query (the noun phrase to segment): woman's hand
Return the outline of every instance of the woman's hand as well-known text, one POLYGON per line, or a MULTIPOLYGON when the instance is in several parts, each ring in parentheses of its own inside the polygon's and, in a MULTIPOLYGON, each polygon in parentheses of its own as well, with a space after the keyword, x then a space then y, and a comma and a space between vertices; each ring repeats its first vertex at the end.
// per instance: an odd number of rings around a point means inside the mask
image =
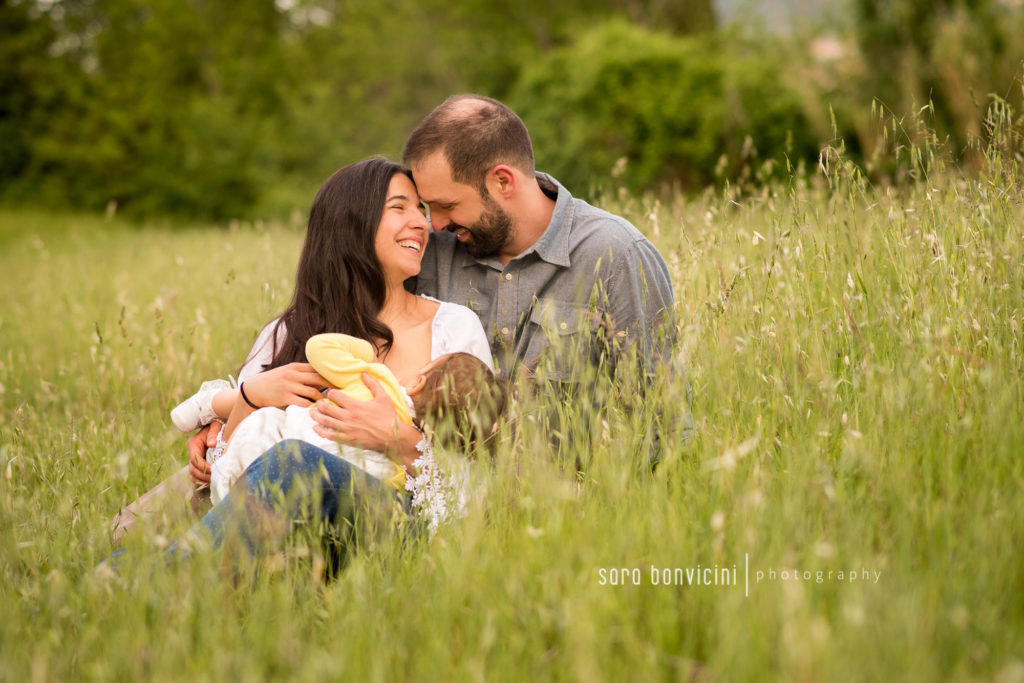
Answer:
POLYGON ((284 407, 290 405, 307 406, 321 398, 320 387, 329 386, 328 382, 307 363, 294 362, 258 374, 245 380, 243 384, 246 398, 257 407, 284 407))

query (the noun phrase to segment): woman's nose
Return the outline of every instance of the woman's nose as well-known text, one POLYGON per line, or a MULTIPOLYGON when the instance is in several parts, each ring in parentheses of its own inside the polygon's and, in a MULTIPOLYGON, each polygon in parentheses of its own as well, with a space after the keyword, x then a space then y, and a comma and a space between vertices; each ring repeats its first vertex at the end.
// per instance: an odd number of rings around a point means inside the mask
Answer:
POLYGON ((409 224, 412 227, 421 228, 429 231, 431 225, 430 221, 425 214, 420 211, 415 211, 414 214, 411 218, 409 224))

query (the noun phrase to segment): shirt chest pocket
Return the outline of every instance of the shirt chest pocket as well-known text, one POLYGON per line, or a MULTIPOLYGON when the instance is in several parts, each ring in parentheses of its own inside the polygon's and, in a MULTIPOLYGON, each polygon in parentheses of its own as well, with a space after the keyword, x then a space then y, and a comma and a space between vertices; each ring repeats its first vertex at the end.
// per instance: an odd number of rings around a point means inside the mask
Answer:
POLYGON ((547 299, 537 299, 531 309, 530 322, 550 337, 558 337, 575 334, 584 329, 590 330, 590 320, 593 316, 586 307, 573 303, 547 299))
POLYGON ((593 358, 594 346, 594 334, 599 328, 597 314, 586 307, 575 303, 548 299, 537 299, 531 310, 525 343, 524 363, 532 374, 549 379, 563 381, 571 380, 578 372, 582 363, 597 360, 593 358))

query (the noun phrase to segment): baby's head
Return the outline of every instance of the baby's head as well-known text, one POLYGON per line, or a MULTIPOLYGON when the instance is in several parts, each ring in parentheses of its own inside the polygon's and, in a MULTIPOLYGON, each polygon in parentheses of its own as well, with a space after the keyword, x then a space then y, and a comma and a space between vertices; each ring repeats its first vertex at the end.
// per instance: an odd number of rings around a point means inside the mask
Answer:
POLYGON ((507 399, 505 386, 481 360, 468 353, 452 353, 441 356, 422 368, 406 386, 407 391, 413 402, 417 422, 435 427, 442 423, 448 424, 471 445, 492 435, 498 419, 504 411, 507 399))

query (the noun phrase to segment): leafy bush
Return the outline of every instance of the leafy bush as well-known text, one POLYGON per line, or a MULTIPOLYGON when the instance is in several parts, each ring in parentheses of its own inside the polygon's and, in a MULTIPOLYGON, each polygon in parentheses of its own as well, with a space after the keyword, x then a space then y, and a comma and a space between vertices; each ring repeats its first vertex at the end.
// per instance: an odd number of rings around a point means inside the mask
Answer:
POLYGON ((17 5, 0 13, 0 25, 22 26, 35 42, 4 50, 17 58, 16 67, 0 68, 0 81, 22 86, 20 99, 0 103, 0 129, 19 133, 3 150, 0 173, 5 199, 98 209, 113 206, 133 216, 176 215, 221 219, 244 215, 260 193, 258 153, 265 130, 275 119, 278 83, 288 83, 277 46, 277 11, 251 3, 223 11, 215 7, 195 7, 170 0, 125 0, 121 2, 54 5, 34 12, 17 5), (260 57, 258 66, 246 62, 253 53, 260 57))
POLYGON ((992 93, 1010 98, 1019 107, 1018 91, 1005 89, 1019 77, 1024 49, 1019 37, 1024 26, 1024 14, 1016 3, 993 0, 857 0, 851 4, 859 49, 867 66, 858 82, 851 83, 861 94, 861 102, 875 98, 888 110, 900 117, 918 112, 927 105, 938 134, 950 137, 956 148, 961 149, 983 134, 985 113, 992 93))
POLYGON ((678 182, 689 188, 702 187, 719 177, 736 175, 755 149, 762 159, 812 155, 818 149, 796 95, 782 83, 780 65, 761 55, 749 55, 720 39, 705 36, 679 37, 645 30, 620 21, 610 21, 583 33, 572 45, 552 52, 527 67, 509 99, 530 128, 538 155, 538 165, 576 187, 587 187, 614 170, 631 189, 644 189, 657 182, 678 182))

